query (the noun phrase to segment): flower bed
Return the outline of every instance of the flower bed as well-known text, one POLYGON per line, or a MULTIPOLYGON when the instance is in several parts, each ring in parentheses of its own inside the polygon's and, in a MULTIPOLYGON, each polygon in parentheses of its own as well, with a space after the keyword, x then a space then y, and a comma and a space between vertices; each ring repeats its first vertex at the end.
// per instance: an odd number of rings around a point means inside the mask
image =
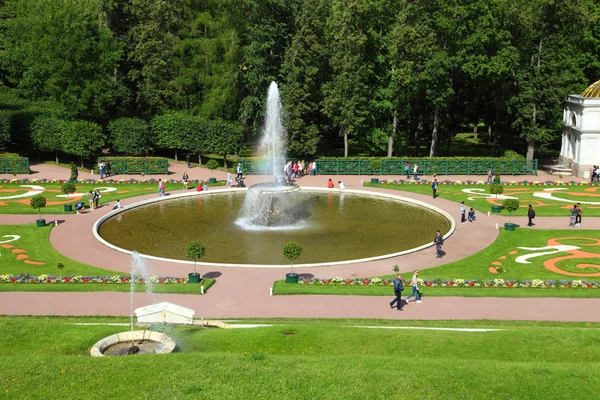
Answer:
MULTIPOLYGON (((504 181, 499 184, 514 186, 518 185, 525 186, 600 186, 600 183, 596 182, 592 183, 587 181, 579 182, 572 181, 568 182, 558 181, 547 181, 543 182, 537 181, 523 181, 504 181)), ((431 184, 432 180, 420 179, 416 181, 412 179, 401 179, 397 180, 381 180, 379 184, 412 185, 427 185, 431 184)), ((472 180, 443 180, 439 180, 437 185, 490 185, 495 184, 480 180, 478 181, 472 180)))
MULTIPOLYGON (((79 275, 73 276, 53 276, 45 274, 38 276, 27 274, 11 275, 8 274, 4 275, 0 275, 0 283, 12 283, 35 284, 72 284, 76 283, 115 284, 131 284, 131 276, 127 275, 121 276, 83 276, 79 275)), ((181 284, 188 283, 188 278, 150 276, 150 283, 155 284, 181 284)), ((135 280, 135 284, 146 284, 145 280, 138 276, 135 280)))
MULTIPOLYGON (((600 282, 581 280, 506 280, 502 279, 486 280, 476 280, 458 279, 444 280, 436 278, 434 279, 419 279, 418 281, 420 286, 431 287, 475 287, 480 288, 484 287, 525 288, 572 289, 600 289, 600 282)), ((305 285, 323 285, 346 286, 360 286, 364 285, 379 286, 393 286, 393 278, 360 278, 346 279, 337 277, 329 279, 311 278, 306 278, 300 277, 298 283, 305 285)), ((410 281, 404 281, 405 286, 410 286, 410 281)))

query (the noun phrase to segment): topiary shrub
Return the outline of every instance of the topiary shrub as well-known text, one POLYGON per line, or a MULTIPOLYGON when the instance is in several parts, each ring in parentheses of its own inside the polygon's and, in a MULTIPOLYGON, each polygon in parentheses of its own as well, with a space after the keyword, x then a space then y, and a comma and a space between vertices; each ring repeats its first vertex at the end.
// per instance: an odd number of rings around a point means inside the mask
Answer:
POLYGON ((496 195, 496 199, 498 196, 498 195, 503 193, 503 186, 499 184, 492 184, 489 189, 490 193, 496 195))
POLYGON ((296 242, 289 242, 284 245, 283 250, 283 254, 286 259, 290 260, 291 272, 292 275, 293 273, 293 261, 295 260, 301 255, 302 251, 302 247, 296 242))
POLYGON ((373 172, 374 176, 378 173, 377 172, 381 170, 382 164, 380 160, 374 160, 370 162, 370 168, 373 172))
POLYGON ((197 241, 191 241, 186 247, 185 251, 188 258, 194 259, 194 274, 197 275, 196 268, 196 263, 198 259, 202 258, 205 254, 205 246, 201 242, 197 241))
POLYGON ((47 203, 47 200, 43 195, 40 194, 33 196, 30 201, 30 206, 33 208, 38 210, 38 220, 42 220, 41 217, 41 208, 45 208, 47 203))
POLYGON ((515 199, 507 199, 503 201, 503 206, 508 212, 509 210, 509 223, 511 223, 512 212, 518 210, 520 206, 520 204, 519 200, 515 199))
POLYGON ((74 183, 70 182, 65 182, 61 187, 61 191, 68 196, 76 191, 76 187, 74 183))
POLYGON ((219 168, 219 164, 216 160, 212 159, 206 163, 206 167, 211 170, 211 177, 214 177, 214 171, 215 169, 219 168))

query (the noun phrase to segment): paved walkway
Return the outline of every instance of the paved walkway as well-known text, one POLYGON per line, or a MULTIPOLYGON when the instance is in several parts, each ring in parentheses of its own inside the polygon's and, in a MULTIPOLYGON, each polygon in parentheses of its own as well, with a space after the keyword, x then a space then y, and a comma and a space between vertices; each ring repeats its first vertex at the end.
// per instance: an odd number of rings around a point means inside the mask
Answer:
MULTIPOLYGON (((203 273, 209 272, 218 277, 218 282, 205 296, 155 294, 153 301, 169 301, 195 309, 197 317, 214 318, 269 318, 276 317, 428 319, 498 319, 576 321, 600 321, 600 299, 551 299, 452 298, 446 297, 426 298, 422 304, 411 303, 401 312, 389 309, 387 305, 391 298, 374 296, 269 296, 269 289, 273 281, 284 277, 286 270, 262 268, 200 267, 203 273)), ((346 278, 390 274, 392 265, 398 264, 402 272, 433 267, 463 258, 488 246, 497 236, 496 224, 503 225, 507 217, 480 215, 476 224, 458 224, 456 231, 443 246, 448 255, 442 260, 436 259, 431 248, 399 257, 371 262, 308 268, 295 268, 296 272, 324 278, 338 276, 346 278)), ((0 314, 19 315, 129 315, 129 295, 125 293, 48 293, 0 292, 0 314)), ((59 226, 54 228, 51 235, 51 243, 59 252, 72 259, 95 266, 126 272, 130 270, 130 257, 101 245, 92 235, 92 225, 103 214, 109 212, 109 206, 81 215, 59 215, 59 226)), ((459 207, 456 203, 440 198, 433 200, 428 196, 385 189, 368 188, 368 190, 386 192, 432 203, 458 218, 459 207)), ((184 276, 192 269, 189 265, 155 261, 148 261, 154 275, 184 276)), ((566 219, 537 217, 535 229, 550 229, 565 228, 566 219)), ((56 171, 58 167, 39 165, 36 178, 51 179, 68 175, 68 170, 56 171)), ((349 189, 363 190, 361 180, 368 180, 371 176, 335 176, 334 180, 343 180, 349 189)), ((32 215, 2 215, 0 220, 1 224, 16 224, 31 223, 32 215)), ((328 176, 310 176, 297 181, 302 186, 325 186, 328 176)), ((208 179, 212 172, 201 168, 193 168, 188 172, 191 179, 208 179)), ((600 218, 586 218, 586 229, 600 229, 600 218)), ((135 306, 147 305, 152 300, 139 293, 135 298, 135 306)), ((261 181, 261 177, 251 175, 245 180, 248 185, 261 181)), ((177 164, 169 169, 182 173, 187 169, 185 165, 177 164)), ((512 220, 524 226, 527 218, 517 217, 512 220)), ((122 201, 124 205, 141 200, 139 197, 122 201)), ((215 176, 222 180, 226 173, 215 171, 215 176)), ((452 179, 473 179, 473 177, 452 177, 452 179)), ((539 176, 526 179, 547 180, 539 176)), ((130 176, 119 176, 120 180, 130 176)))

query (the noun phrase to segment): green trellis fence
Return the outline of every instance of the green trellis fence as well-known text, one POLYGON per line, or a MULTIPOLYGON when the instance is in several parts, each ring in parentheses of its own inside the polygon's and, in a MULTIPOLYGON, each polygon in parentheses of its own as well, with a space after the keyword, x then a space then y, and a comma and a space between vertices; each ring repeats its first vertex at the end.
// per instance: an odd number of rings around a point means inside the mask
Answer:
POLYGON ((0 157, 0 173, 5 174, 30 174, 29 162, 29 158, 7 157, 0 157))
MULTIPOLYGON (((489 168, 502 175, 537 175, 538 160, 527 160, 523 159, 515 160, 496 158, 399 158, 392 159, 386 158, 379 159, 382 167, 374 172, 370 166, 371 162, 376 159, 316 159, 316 174, 321 175, 367 175, 375 173, 379 175, 404 175, 406 161, 411 164, 411 175, 414 164, 418 163, 418 171, 420 175, 487 175, 489 168)), ((261 174, 261 159, 241 159, 242 169, 245 174, 261 174)), ((308 167, 308 160, 305 166, 308 167)))

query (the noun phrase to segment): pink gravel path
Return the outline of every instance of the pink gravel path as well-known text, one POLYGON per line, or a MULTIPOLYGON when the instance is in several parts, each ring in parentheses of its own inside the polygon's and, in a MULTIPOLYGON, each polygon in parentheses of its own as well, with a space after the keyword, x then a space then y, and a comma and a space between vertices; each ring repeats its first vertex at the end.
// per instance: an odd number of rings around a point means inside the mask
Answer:
MULTIPOLYGON (((446 297, 428 298, 421 304, 411 303, 401 312, 388 309, 387 304, 392 298, 372 296, 269 296, 269 289, 275 280, 283 278, 286 270, 262 268, 200 267, 201 273, 211 272, 218 275, 218 281, 205 296, 155 294, 155 301, 169 301, 195 309, 198 317, 213 318, 270 318, 274 317, 432 319, 500 319, 523 320, 590 321, 600 322, 600 299, 564 299, 452 298, 446 297)), ((296 272, 321 277, 364 277, 391 273, 391 265, 398 264, 402 272, 428 268, 461 259, 486 247, 497 237, 496 223, 503 225, 507 217, 480 215, 476 224, 457 224, 456 231, 443 246, 448 255, 441 260, 434 258, 432 248, 395 258, 370 262, 309 268, 295 268, 296 272)), ((0 296, 0 314, 15 315, 128 315, 129 294, 119 293, 2 292, 0 296)), ((51 243, 59 252, 72 259, 99 267, 128 272, 130 259, 128 255, 112 250, 97 242, 92 233, 93 223, 102 215, 110 211, 109 205, 83 215, 58 215, 59 225, 52 230, 51 243)), ((428 202, 437 206, 457 218, 459 207, 456 203, 440 198, 434 200, 429 196, 383 189, 368 188, 367 190, 387 192, 428 202)), ((149 260, 152 273, 159 275, 186 276, 192 266, 149 260)), ((534 229, 566 229, 568 218, 538 218, 534 229)), ((362 189, 361 180, 369 180, 371 176, 332 176, 332 180, 343 180, 349 189, 362 189)), ((16 224, 31 223, 35 218, 30 215, 1 215, 1 224, 16 224)), ((311 176, 297 180, 301 186, 325 186, 328 176, 311 176)), ((193 168, 188 172, 191 179, 207 179, 211 172, 202 168, 193 168)), ((37 178, 57 179, 56 171, 40 165, 37 178)), ((585 229, 600 229, 600 218, 585 218, 585 229)), ((136 307, 148 304, 150 300, 141 295, 136 295, 136 307)), ((250 176, 245 180, 248 185, 261 181, 261 177, 250 176)), ((154 195, 148 195, 122 201, 126 205, 154 195)), ((185 165, 176 164, 169 169, 184 173, 185 165)), ((517 217, 512 221, 525 226, 527 218, 517 217)), ((226 174, 216 170, 214 175, 222 180, 226 174)), ((474 177, 456 177, 451 179, 474 179, 474 177)), ((539 176, 526 179, 547 180, 539 176)), ((53 221, 55 216, 47 216, 47 221, 53 221)), ((117 179, 129 179, 118 175, 117 179)))

